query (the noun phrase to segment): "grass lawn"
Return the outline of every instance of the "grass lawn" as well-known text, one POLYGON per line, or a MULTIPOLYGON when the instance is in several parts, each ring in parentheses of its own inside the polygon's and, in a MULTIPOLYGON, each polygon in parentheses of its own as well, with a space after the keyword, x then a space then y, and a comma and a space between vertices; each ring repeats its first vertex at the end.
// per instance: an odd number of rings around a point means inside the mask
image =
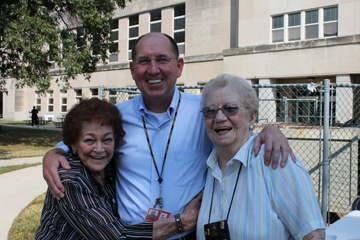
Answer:
POLYGON ((15 240, 34 239, 36 231, 40 224, 40 218, 42 210, 45 197, 45 193, 44 193, 31 202, 25 209, 23 209, 15 220, 10 230, 8 235, 8 239, 15 240))
POLYGON ((0 132, 0 159, 20 158, 27 157, 42 156, 49 150, 53 148, 61 139, 61 131, 56 131, 43 129, 21 128, 13 127, 9 127, 5 125, 1 125, 0 132))
MULTIPOLYGON (((49 150, 53 148, 57 142, 61 140, 61 131, 46 130, 41 128, 37 129, 6 126, 4 122, 0 121, 1 124, 0 129, 0 161, 3 159, 29 157, 42 156, 49 150)), ((39 225, 40 217, 43 206, 43 202, 45 197, 45 193, 37 198, 24 209, 23 210, 14 221, 9 233, 8 238, 13 240, 34 239, 35 233, 39 225)), ((0 174, 19 169, 36 165, 38 164, 24 164, 22 165, 0 167, 0 174)), ((11 124, 15 124, 19 125, 24 123, 16 123, 11 122, 11 124)))

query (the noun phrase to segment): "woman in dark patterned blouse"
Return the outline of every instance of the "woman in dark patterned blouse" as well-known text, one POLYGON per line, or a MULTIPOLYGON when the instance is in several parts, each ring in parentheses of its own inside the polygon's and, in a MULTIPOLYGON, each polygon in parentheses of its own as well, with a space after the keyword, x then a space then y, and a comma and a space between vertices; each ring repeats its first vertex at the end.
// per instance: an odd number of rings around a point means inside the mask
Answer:
MULTIPOLYGON (((59 200, 53 197, 48 189, 42 212, 40 226, 36 233, 35 239, 133 239, 146 238, 161 239, 169 237, 177 232, 177 228, 174 218, 165 219, 154 222, 144 222, 139 224, 124 226, 118 215, 115 194, 115 183, 113 161, 114 149, 118 146, 125 133, 122 127, 121 115, 116 107, 107 101, 93 98, 83 100, 69 111, 64 121, 62 134, 64 143, 71 148, 66 157, 72 169, 67 170, 60 167, 59 171, 60 178, 65 188, 65 197, 59 200)), ((194 217, 195 224, 198 211, 199 199, 195 199, 183 213, 188 217, 194 217)), ((195 226, 184 226, 187 231, 195 226)))

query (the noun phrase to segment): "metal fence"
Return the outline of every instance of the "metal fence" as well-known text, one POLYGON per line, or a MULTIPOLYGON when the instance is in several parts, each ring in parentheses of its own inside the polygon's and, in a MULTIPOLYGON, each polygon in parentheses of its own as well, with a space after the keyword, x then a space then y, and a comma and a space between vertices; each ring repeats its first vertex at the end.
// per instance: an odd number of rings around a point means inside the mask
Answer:
MULTIPOLYGON (((307 84, 285 84, 263 85, 252 85, 258 94, 260 102, 258 117, 255 131, 260 131, 265 124, 275 124, 288 139, 294 152, 301 160, 309 172, 313 182, 314 187, 324 218, 328 223, 332 223, 350 211, 352 202, 360 193, 360 84, 331 84, 327 79, 323 82, 307 84)), ((101 87, 100 96, 116 103, 130 99, 140 93, 136 87, 101 87)), ((195 94, 201 94, 202 86, 178 86, 180 91, 195 94)))

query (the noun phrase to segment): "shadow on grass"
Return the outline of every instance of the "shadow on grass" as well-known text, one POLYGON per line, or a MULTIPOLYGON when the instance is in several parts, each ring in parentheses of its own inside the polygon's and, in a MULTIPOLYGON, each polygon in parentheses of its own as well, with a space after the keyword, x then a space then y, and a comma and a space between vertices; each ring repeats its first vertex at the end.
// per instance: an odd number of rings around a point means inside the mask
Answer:
POLYGON ((14 127, 10 127, 2 126, 0 133, 1 135, 0 146, 12 145, 21 144, 37 146, 49 147, 54 146, 53 144, 57 142, 61 139, 61 131, 55 131, 43 129, 20 128, 14 127))
POLYGON ((57 131, 42 129, 36 129, 16 127, 9 127, 2 125, 0 131, 0 158, 4 159, 9 158, 17 157, 17 152, 19 153, 19 157, 23 157, 38 156, 44 154, 47 150, 52 148, 62 139, 61 135, 61 131, 57 131), (36 155, 36 152, 39 152, 39 155, 36 155), (30 155, 26 156, 27 152, 30 155))

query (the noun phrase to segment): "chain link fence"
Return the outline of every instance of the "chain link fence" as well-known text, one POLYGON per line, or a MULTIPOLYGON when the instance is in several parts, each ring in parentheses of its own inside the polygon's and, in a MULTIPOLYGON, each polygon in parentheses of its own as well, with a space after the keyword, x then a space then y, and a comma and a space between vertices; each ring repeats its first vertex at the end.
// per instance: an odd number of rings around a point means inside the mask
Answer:
MULTIPOLYGON (((260 102, 258 117, 255 131, 260 131, 265 124, 272 124, 277 126, 288 139, 293 150, 307 169, 312 179, 315 191, 323 212, 324 218, 328 223, 332 223, 350 211, 353 200, 360 194, 360 142, 359 138, 360 132, 360 84, 330 84, 327 100, 325 94, 323 81, 318 83, 301 84, 252 85, 258 94, 260 102), (328 118, 328 122, 323 121, 328 118)), ((137 87, 122 87, 116 88, 100 87, 100 96, 109 100, 114 103, 125 101, 139 94, 137 87)), ((178 86, 180 91, 195 94, 201 94, 202 86, 178 86)))

